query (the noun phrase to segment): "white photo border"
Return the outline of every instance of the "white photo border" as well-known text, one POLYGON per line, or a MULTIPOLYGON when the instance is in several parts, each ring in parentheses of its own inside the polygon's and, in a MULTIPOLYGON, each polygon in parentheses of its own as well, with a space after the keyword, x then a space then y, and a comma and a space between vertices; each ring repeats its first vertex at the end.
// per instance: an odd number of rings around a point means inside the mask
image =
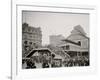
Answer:
POLYGON ((14 80, 20 80, 18 79, 24 80, 30 78, 40 78, 55 77, 59 76, 59 77, 63 76, 78 75, 82 75, 93 74, 97 72, 97 63, 96 65, 97 57, 97 52, 96 48, 97 48, 95 43, 97 42, 96 31, 95 33, 96 29, 96 8, 94 7, 90 7, 92 8, 88 7, 86 9, 86 7, 66 6, 59 6, 47 5, 49 6, 44 5, 40 5, 34 4, 36 5, 28 4, 29 5, 25 4, 26 5, 22 4, 14 4, 13 2, 12 17, 12 74, 11 72, 12 78, 14 80), (93 45, 91 46, 90 47, 90 66, 86 67, 71 67, 65 68, 67 67, 57 68, 41 69, 28 70, 26 69, 27 70, 22 70, 22 64, 21 66, 22 62, 21 63, 22 59, 22 40, 21 42, 22 38, 22 12, 23 10, 28 11, 44 11, 57 12, 64 13, 62 12, 66 13, 68 12, 73 13, 86 14, 88 13, 90 17, 90 45, 93 45))

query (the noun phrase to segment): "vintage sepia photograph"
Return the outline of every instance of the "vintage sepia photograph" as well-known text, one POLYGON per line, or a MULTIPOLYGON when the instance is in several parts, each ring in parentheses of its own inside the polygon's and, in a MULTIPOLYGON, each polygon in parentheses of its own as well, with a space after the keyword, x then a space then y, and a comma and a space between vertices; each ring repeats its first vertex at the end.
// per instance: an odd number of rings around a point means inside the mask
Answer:
POLYGON ((54 68, 67 67, 65 68, 72 67, 85 67, 90 66, 90 57, 89 46, 90 41, 89 32, 89 14, 87 13, 79 13, 63 12, 59 12, 41 11, 31 11, 23 10, 22 13, 22 69, 28 69, 47 68, 54 68))

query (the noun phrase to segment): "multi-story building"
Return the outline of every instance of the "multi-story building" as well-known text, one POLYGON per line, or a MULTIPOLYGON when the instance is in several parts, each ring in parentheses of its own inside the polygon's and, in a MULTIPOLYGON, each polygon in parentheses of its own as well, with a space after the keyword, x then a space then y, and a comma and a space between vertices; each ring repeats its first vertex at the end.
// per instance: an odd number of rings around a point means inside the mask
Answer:
POLYGON ((39 26, 38 28, 29 26, 27 23, 23 23, 22 26, 22 53, 23 55, 21 56, 25 57, 25 53, 26 54, 31 50, 34 48, 36 48, 41 47, 42 43, 42 34, 41 29, 39 26))

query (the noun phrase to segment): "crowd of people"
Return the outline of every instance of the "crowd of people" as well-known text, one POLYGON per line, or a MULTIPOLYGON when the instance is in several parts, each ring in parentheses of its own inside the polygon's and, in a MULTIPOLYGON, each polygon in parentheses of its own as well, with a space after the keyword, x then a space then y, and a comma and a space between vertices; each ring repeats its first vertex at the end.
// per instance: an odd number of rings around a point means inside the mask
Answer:
POLYGON ((79 58, 74 59, 76 58, 72 58, 63 62, 63 63, 65 67, 78 66, 89 66, 89 59, 83 56, 83 58, 77 59, 79 58))
POLYGON ((41 64, 41 66, 39 67, 43 68, 49 68, 50 66, 48 62, 37 63, 32 61, 32 60, 30 59, 26 60, 22 63, 27 65, 23 68, 28 69, 38 68, 38 66, 35 64, 41 64))
POLYGON ((59 60, 61 61, 57 63, 57 61, 55 60, 53 60, 53 57, 51 61, 49 61, 45 59, 43 61, 39 62, 34 61, 34 59, 32 60, 31 58, 26 60, 23 60, 23 64, 26 63, 26 67, 25 68, 27 69, 38 68, 37 64, 41 64, 40 68, 44 68, 57 67, 66 67, 79 66, 89 66, 89 59, 85 57, 80 57, 82 58, 75 57, 77 58, 72 58, 66 59, 63 61, 59 60))

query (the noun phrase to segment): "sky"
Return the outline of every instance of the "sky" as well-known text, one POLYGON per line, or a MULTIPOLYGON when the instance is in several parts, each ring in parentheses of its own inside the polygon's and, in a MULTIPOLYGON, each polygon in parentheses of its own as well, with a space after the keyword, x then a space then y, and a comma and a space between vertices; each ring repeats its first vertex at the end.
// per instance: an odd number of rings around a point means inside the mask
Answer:
POLYGON ((36 27, 41 27, 42 35, 42 44, 44 45, 49 44, 49 36, 52 35, 61 35, 65 37, 66 38, 69 36, 74 27, 74 26, 79 25, 81 25, 85 32, 86 32, 87 36, 89 36, 89 14, 85 14, 73 13, 59 13, 55 12, 57 13, 51 12, 43 12, 27 11, 23 11, 22 14, 22 23, 26 23, 25 22, 29 24, 29 26, 36 27))

